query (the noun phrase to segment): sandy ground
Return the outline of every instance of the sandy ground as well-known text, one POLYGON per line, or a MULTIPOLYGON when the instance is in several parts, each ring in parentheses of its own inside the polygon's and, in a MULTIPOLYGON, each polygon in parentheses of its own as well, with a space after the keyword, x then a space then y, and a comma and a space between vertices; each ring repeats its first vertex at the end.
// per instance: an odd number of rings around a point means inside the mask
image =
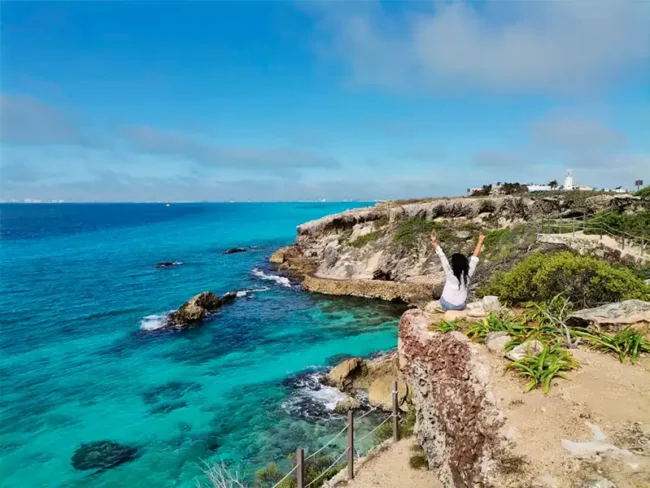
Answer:
POLYGON ((392 445, 362 466, 354 479, 341 486, 352 488, 442 488, 432 472, 424 470, 414 470, 409 465, 409 459, 413 455, 411 448, 416 442, 414 438, 409 438, 392 445))
MULTIPOLYGON (((650 488, 650 446, 643 431, 650 429, 650 374, 643 361, 638 365, 622 364, 613 356, 578 348, 572 352, 580 362, 580 368, 568 374, 569 380, 555 380, 548 396, 537 390, 526 394, 522 393, 524 381, 512 374, 503 372, 503 362, 492 357, 491 382, 506 418, 506 436, 514 442, 514 456, 522 456, 521 463, 535 469, 537 476, 547 474, 562 480, 556 486, 568 486, 565 480, 594 479, 604 476, 617 484, 617 488, 650 488), (572 454, 563 448, 562 440, 585 442, 595 441, 598 436, 600 442, 614 445, 629 452, 624 456, 595 455, 586 460, 572 454), (535 461, 529 464, 526 459, 535 461)), ((522 473, 513 473, 515 478, 520 478, 522 473)))

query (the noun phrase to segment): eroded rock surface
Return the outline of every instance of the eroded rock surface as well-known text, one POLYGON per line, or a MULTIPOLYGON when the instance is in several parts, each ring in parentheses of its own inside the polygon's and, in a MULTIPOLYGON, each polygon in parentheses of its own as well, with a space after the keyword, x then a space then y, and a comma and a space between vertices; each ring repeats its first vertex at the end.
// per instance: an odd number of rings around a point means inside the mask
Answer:
POLYGON ((593 327, 599 330, 616 332, 626 327, 631 326, 647 331, 650 326, 650 302, 638 300, 629 300, 621 302, 612 303, 600 306, 595 308, 585 309, 572 314, 567 317, 567 324, 574 327, 593 327))

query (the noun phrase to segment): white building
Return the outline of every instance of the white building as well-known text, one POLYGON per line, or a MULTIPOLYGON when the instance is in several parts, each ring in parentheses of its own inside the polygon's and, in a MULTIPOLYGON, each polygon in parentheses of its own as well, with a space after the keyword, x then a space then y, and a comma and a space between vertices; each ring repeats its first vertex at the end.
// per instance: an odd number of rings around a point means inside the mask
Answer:
POLYGON ((565 182, 563 188, 565 190, 573 190, 574 188, 573 177, 571 168, 570 170, 569 168, 566 172, 565 182))
POLYGON ((551 186, 547 185, 529 184, 531 185, 525 185, 527 188, 529 192, 543 192, 552 191, 553 189, 551 186))

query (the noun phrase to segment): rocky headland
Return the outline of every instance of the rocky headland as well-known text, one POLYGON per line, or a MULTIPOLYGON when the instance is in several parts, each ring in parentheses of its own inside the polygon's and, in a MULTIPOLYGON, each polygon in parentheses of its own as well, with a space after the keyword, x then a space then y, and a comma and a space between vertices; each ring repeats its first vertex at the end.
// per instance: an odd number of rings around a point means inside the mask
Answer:
POLYGON ((335 366, 323 381, 349 395, 336 406, 339 412, 357 409, 360 390, 371 405, 388 410, 393 381, 399 381, 399 408, 416 412, 416 440, 424 451, 431 474, 446 488, 510 487, 515 488, 613 487, 626 488, 650 486, 650 287, 644 282, 648 269, 641 263, 608 249, 586 250, 563 243, 538 242, 543 218, 578 217, 587 221, 612 212, 645 231, 646 203, 630 196, 565 194, 542 197, 526 196, 444 199, 410 202, 387 202, 326 217, 299 226, 296 244, 277 251, 270 260, 282 271, 301 277, 304 290, 335 295, 348 295, 407 302, 414 306, 400 318, 397 351, 375 360, 349 358, 335 366), (479 231, 489 234, 472 290, 472 300, 464 312, 443 312, 436 300, 442 288, 443 273, 428 240, 435 229, 446 252, 470 252, 479 231))

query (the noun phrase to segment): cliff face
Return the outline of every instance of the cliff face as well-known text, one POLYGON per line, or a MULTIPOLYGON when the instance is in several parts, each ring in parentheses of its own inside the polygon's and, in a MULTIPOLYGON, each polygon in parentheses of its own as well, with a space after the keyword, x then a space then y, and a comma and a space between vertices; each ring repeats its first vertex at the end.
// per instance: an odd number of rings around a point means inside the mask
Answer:
POLYGON ((418 310, 411 310, 403 314, 399 334, 399 353, 400 365, 405 372, 413 388, 413 400, 417 414, 416 435, 428 458, 431 467, 436 473, 445 487, 467 488, 487 485, 494 476, 497 461, 504 451, 505 438, 499 433, 504 424, 504 418, 488 384, 490 370, 480 358, 484 353, 480 347, 471 343, 463 334, 455 332, 447 334, 434 333, 427 330, 427 323, 424 313, 418 310))
POLYGON ((650 395, 650 363, 647 357, 635 365, 620 363, 616 357, 584 349, 573 349, 572 353, 580 363, 580 369, 569 374, 570 381, 556 379, 548 395, 538 390, 523 394, 525 380, 505 370, 504 353, 473 343, 460 332, 444 333, 429 331, 430 316, 421 310, 408 310, 400 322, 398 349, 400 368, 409 383, 417 419, 415 431, 418 441, 424 449, 432 471, 445 488, 513 488, 604 487, 632 488, 650 486, 650 395))

